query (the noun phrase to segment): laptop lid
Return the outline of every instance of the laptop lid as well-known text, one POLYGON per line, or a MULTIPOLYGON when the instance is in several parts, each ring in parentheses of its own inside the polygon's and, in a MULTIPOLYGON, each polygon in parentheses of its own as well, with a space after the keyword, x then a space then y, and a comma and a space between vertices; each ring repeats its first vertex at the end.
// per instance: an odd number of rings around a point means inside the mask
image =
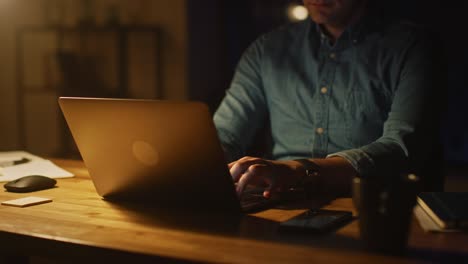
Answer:
POLYGON ((150 100, 60 97, 58 102, 93 182, 98 194, 107 199, 144 200, 157 206, 175 206, 240 211, 239 202, 208 107, 201 102, 182 102, 150 100))

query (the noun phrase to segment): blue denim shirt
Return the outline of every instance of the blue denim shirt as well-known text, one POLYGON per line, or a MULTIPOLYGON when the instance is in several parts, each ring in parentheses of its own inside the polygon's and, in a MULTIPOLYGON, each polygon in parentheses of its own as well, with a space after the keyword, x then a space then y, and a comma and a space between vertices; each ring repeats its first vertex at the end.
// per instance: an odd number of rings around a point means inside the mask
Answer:
POLYGON ((244 156, 257 130, 266 122, 270 122, 272 141, 272 154, 274 159, 319 158, 330 156, 340 156, 348 160, 362 176, 377 169, 384 170, 393 166, 405 166, 413 144, 415 129, 422 120, 423 100, 427 91, 431 89, 433 70, 430 53, 421 28, 409 23, 367 17, 350 27, 331 45, 311 20, 285 26, 260 37, 245 51, 238 65, 230 87, 214 116, 214 120, 221 142, 230 161, 244 156))

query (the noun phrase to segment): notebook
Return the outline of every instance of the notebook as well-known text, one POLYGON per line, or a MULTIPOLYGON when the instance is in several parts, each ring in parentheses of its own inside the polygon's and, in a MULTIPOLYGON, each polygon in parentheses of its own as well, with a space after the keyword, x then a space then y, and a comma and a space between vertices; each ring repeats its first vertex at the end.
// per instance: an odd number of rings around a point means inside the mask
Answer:
POLYGON ((423 192, 418 195, 417 201, 419 205, 431 218, 437 225, 444 229, 464 229, 468 228, 468 209, 465 204, 468 204, 468 192, 423 192))
POLYGON ((85 164, 88 170, 97 193, 106 199, 113 200, 130 200, 145 201, 157 206, 180 206, 186 208, 199 208, 213 210, 225 210, 235 212, 258 210, 276 203, 279 199, 266 199, 258 192, 248 192, 242 205, 235 191, 235 187, 229 172, 211 115, 206 105, 199 102, 180 102, 155 100, 60 97, 59 102, 60 107, 85 164))

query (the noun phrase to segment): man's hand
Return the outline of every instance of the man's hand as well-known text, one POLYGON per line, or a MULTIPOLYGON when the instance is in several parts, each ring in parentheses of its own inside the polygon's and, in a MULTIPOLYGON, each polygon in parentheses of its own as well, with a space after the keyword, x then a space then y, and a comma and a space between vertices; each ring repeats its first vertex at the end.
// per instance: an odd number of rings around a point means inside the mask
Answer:
MULTIPOLYGON (((252 185, 266 187, 263 195, 270 198, 273 193, 285 190, 290 187, 296 184, 306 171, 299 162, 293 160, 279 161, 268 160, 255 157, 249 157, 247 156, 228 164, 233 181, 237 183, 237 193, 241 195, 247 185, 252 185)), ((358 174, 351 165, 343 158, 337 156, 324 159, 312 159, 320 168, 321 181, 322 188, 336 194, 350 195, 351 179, 358 174)))
POLYGON ((237 192, 240 196, 248 184, 251 185, 266 187, 263 195, 268 198, 275 192, 279 192, 286 189, 298 181, 301 176, 301 165, 295 161, 276 161, 253 157, 246 156, 236 161, 232 162, 228 165, 234 182, 237 182, 237 192))

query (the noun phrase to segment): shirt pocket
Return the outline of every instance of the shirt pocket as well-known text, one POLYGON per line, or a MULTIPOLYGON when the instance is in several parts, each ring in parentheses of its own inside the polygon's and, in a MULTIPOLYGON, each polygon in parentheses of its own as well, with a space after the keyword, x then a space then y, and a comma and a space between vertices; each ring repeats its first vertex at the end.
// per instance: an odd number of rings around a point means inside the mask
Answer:
POLYGON ((390 96, 385 90, 381 81, 374 81, 366 85, 358 84, 354 84, 348 92, 346 107, 346 137, 352 148, 358 148, 371 143, 383 135, 383 125, 388 116, 389 111, 391 107, 391 101, 390 96))

